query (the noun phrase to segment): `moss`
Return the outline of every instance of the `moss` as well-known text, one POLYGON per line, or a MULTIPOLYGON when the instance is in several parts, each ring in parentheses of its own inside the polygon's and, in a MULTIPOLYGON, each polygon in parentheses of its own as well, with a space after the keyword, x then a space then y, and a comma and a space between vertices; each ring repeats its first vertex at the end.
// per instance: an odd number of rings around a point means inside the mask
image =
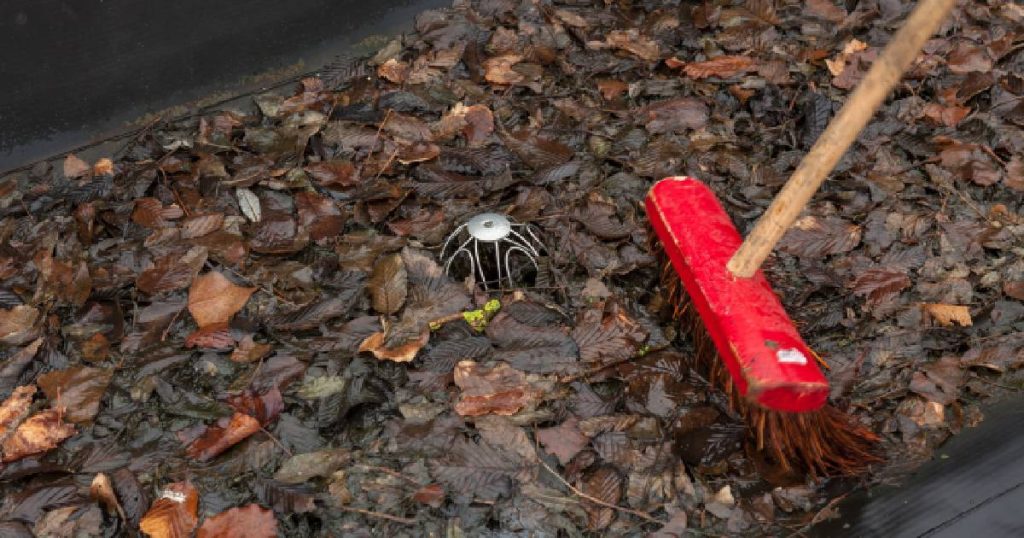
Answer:
POLYGON ((490 300, 480 309, 463 312, 463 318, 472 328, 478 332, 484 331, 488 323, 500 309, 501 305, 500 301, 496 299, 490 300))

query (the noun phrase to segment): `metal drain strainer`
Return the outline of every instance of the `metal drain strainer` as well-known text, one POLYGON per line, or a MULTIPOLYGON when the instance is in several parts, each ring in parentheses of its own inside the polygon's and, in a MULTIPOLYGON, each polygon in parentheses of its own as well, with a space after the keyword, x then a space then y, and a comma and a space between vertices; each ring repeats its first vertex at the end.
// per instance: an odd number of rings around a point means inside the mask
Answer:
POLYGON ((492 284, 499 288, 506 284, 512 289, 520 284, 531 270, 535 276, 539 271, 538 259, 544 251, 543 244, 530 225, 518 223, 506 216, 495 213, 484 213, 475 216, 459 226, 448 236, 442 248, 441 257, 445 273, 451 276, 464 278, 471 275, 487 291, 492 284))

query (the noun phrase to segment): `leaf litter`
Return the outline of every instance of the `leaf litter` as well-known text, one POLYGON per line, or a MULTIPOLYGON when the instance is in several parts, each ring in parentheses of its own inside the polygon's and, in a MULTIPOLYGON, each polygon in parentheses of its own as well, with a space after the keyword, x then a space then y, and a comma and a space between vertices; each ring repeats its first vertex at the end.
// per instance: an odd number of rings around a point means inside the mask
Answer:
MULTIPOLYGON (((869 67, 913 3, 755 0, 698 3, 470 1, 418 15, 413 32, 384 44, 375 57, 231 107, 150 126, 116 156, 66 156, 5 177, 0 195, 0 423, 0 528, 86 534, 142 531, 151 536, 411 534, 606 533, 610 535, 775 534, 813 523, 845 489, 780 474, 759 456, 720 394, 691 369, 689 332, 673 323, 647 232, 641 200, 654 179, 689 173, 710 183, 741 230, 748 229, 869 67), (489 296, 447 276, 435 253, 456 225, 482 210, 507 213, 538 228, 548 250, 543 279, 489 296), (78 484, 93 483, 92 501, 78 484)), ((966 1, 926 49, 764 267, 770 280, 813 349, 829 364, 835 400, 883 436, 889 462, 866 479, 874 484, 930 456, 942 441, 981 420, 984 401, 1024 387, 1024 207, 1021 12, 1010 3, 966 1)))

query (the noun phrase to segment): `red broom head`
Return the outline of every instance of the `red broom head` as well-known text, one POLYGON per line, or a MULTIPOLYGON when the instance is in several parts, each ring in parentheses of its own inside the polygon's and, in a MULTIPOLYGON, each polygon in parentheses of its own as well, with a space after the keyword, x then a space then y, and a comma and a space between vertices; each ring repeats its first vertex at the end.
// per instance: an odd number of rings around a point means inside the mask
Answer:
POLYGON ((711 190, 698 180, 688 177, 670 177, 660 181, 652 187, 645 201, 648 217, 674 269, 681 279, 738 391, 747 401, 768 409, 786 412, 806 412, 820 409, 825 404, 829 391, 828 382, 819 368, 813 353, 805 344, 761 271, 750 278, 737 278, 728 271, 726 264, 742 243, 741 236, 711 190))

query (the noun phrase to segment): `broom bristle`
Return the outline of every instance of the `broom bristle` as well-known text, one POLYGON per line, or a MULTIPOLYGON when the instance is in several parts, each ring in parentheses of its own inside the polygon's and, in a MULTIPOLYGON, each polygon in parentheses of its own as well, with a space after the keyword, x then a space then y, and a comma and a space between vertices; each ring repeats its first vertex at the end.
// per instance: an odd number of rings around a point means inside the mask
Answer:
POLYGON ((816 476, 850 476, 863 473, 869 465, 884 461, 876 450, 879 436, 847 414, 829 404, 817 411, 802 413, 788 413, 770 410, 749 402, 739 391, 718 355, 717 350, 700 317, 692 307, 679 278, 667 259, 663 257, 661 283, 674 309, 673 315, 690 334, 694 345, 695 368, 728 396, 731 408, 744 418, 750 432, 750 441, 757 450, 786 472, 800 472, 816 476))

